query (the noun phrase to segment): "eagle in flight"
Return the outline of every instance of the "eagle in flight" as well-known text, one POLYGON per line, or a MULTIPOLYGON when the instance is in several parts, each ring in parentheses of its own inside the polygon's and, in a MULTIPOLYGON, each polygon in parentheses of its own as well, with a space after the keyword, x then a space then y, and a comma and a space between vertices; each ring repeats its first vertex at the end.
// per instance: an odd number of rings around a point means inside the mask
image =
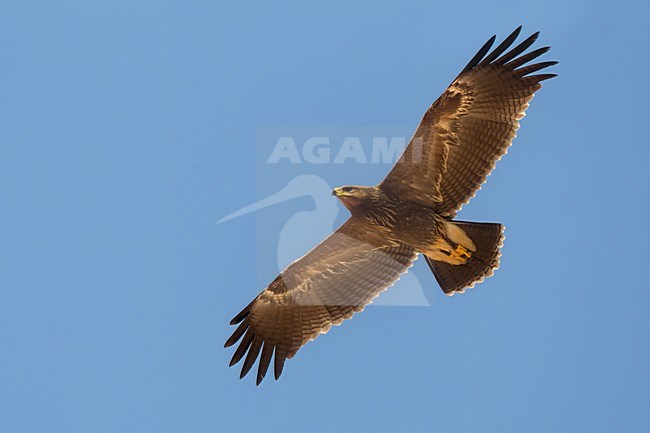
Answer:
POLYGON ((492 274, 499 264, 504 228, 500 223, 479 223, 454 220, 457 212, 472 198, 510 146, 531 99, 544 81, 557 75, 537 72, 558 62, 552 61, 529 63, 548 51, 550 47, 543 47, 523 54, 537 39, 539 31, 512 48, 521 30, 520 26, 490 53, 495 37, 489 39, 445 91, 426 112, 405 151, 384 180, 377 186, 342 186, 332 192, 351 213, 350 218, 331 235, 304 256, 291 264, 264 290, 229 323, 239 325, 225 344, 226 348, 240 342, 230 362, 231 366, 244 359, 240 379, 249 372, 258 358, 257 385, 262 381, 272 361, 276 380, 281 376, 286 359, 292 358, 302 346, 360 311, 406 272, 418 255, 422 254, 445 294, 461 293, 492 274))

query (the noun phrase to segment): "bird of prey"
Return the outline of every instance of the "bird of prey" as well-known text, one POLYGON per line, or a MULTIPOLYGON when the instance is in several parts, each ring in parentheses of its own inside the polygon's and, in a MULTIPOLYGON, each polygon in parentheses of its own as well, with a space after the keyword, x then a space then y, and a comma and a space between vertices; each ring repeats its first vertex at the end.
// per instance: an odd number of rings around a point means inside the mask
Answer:
POLYGON ((458 211, 472 198, 510 146, 531 99, 544 81, 557 75, 537 72, 558 62, 552 61, 529 63, 549 50, 547 46, 524 53, 538 38, 538 31, 511 49, 521 30, 521 26, 490 52, 496 38, 492 36, 426 112, 405 151, 384 180, 377 186, 346 186, 335 188, 332 192, 351 213, 350 218, 331 235, 304 256, 291 264, 264 290, 230 322, 237 327, 224 346, 229 347, 240 341, 229 365, 234 365, 245 357, 240 377, 246 376, 258 358, 257 385, 262 381, 272 361, 276 380, 281 376, 286 359, 292 358, 302 346, 360 311, 406 272, 418 255, 422 254, 445 294, 460 293, 491 275, 498 266, 503 238, 502 224, 458 221, 454 219, 458 211))

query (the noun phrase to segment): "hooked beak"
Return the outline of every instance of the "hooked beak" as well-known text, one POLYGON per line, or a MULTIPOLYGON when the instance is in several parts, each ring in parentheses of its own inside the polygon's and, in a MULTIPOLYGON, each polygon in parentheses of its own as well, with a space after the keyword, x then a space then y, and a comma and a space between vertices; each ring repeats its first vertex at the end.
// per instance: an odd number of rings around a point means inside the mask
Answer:
POLYGON ((338 187, 339 188, 335 188, 332 192, 332 195, 338 197, 344 194, 342 190, 342 188, 338 187))

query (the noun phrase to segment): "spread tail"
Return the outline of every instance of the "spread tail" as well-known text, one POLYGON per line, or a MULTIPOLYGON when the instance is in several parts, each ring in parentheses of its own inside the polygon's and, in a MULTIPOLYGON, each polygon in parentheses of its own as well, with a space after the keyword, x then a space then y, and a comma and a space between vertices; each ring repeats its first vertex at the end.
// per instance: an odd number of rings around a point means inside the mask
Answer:
POLYGON ((432 259, 425 255, 426 260, 436 279, 445 294, 452 295, 457 292, 462 293, 465 288, 470 288, 492 274, 499 266, 500 251, 504 237, 503 232, 505 227, 498 223, 481 223, 457 221, 450 222, 464 231, 474 244, 476 249, 464 264, 452 264, 432 259))

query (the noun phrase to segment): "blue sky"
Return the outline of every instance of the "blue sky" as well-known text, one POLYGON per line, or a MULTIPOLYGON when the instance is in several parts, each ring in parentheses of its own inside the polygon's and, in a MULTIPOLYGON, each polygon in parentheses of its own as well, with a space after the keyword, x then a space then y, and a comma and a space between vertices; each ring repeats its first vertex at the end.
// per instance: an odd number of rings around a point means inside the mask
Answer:
MULTIPOLYGON (((338 431, 555 432, 645 432, 649 427, 648 333, 648 188, 647 79, 648 5, 642 2, 444 2, 393 2, 97 1, 4 1, 0 6, 0 120, 0 429, 4 432, 165 432, 338 431), (308 346, 288 362, 281 381, 267 380, 258 388, 227 367, 232 351, 222 347, 232 329, 226 323, 277 274, 277 240, 286 219, 315 205, 305 196, 220 224, 215 221, 283 187, 294 175, 316 173, 330 185, 379 183, 389 168, 386 164, 265 165, 272 143, 268 131, 381 131, 413 131, 422 114, 490 35, 504 37, 521 23, 526 34, 541 30, 539 45, 553 46, 546 58, 558 60, 559 77, 547 83, 532 104, 515 144, 474 200, 461 213, 462 220, 501 221, 508 227, 501 268, 492 278, 467 294, 446 299, 421 260, 413 267, 429 307, 373 307, 308 346)), ((336 222, 346 218, 340 207, 336 222)))

